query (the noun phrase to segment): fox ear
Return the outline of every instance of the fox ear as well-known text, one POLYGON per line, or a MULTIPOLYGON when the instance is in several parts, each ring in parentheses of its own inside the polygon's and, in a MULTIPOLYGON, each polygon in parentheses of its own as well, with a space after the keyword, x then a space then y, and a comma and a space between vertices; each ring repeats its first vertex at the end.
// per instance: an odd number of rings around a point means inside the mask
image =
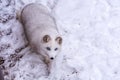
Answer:
POLYGON ((58 37, 55 39, 57 43, 61 45, 62 43, 62 37, 58 37))
POLYGON ((45 35, 43 38, 43 42, 47 43, 47 41, 48 43, 51 39, 49 35, 45 35))

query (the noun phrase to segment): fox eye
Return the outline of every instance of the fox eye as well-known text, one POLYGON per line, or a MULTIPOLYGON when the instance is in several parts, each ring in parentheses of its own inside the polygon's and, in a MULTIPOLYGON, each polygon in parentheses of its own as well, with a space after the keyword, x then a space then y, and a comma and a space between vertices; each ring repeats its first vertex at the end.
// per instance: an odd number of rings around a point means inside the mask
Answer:
POLYGON ((50 51, 51 50, 50 47, 46 47, 46 49, 50 51))
POLYGON ((53 49, 56 51, 59 49, 57 48, 53 49))

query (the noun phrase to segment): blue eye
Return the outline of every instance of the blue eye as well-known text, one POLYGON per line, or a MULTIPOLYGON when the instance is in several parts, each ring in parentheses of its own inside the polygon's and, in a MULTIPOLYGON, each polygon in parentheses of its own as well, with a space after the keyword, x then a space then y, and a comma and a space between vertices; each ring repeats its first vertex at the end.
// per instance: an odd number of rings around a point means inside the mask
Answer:
POLYGON ((59 49, 57 48, 53 49, 56 51, 59 49))
POLYGON ((46 47, 46 49, 50 51, 51 50, 50 47, 46 47))

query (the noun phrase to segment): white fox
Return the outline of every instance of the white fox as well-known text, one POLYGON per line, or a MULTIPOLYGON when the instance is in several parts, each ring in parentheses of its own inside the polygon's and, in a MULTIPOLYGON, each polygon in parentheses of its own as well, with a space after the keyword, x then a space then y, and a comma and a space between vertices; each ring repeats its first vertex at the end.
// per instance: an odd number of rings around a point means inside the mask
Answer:
POLYGON ((51 64, 51 62, 55 59, 57 55, 60 51, 61 50, 62 38, 57 29, 57 27, 54 19, 50 14, 50 13, 46 7, 40 4, 32 3, 33 4, 28 4, 28 5, 24 7, 21 13, 21 18, 22 24, 23 24, 27 39, 28 39, 29 43, 36 52, 44 57, 44 59, 47 64, 51 64))

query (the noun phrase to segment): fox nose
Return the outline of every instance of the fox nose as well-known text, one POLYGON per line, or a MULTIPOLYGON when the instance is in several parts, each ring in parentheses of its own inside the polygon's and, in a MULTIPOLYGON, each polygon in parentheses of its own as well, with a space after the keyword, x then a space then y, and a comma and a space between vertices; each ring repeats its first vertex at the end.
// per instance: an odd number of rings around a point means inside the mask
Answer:
POLYGON ((52 57, 49 59, 53 60, 55 58, 52 57))

